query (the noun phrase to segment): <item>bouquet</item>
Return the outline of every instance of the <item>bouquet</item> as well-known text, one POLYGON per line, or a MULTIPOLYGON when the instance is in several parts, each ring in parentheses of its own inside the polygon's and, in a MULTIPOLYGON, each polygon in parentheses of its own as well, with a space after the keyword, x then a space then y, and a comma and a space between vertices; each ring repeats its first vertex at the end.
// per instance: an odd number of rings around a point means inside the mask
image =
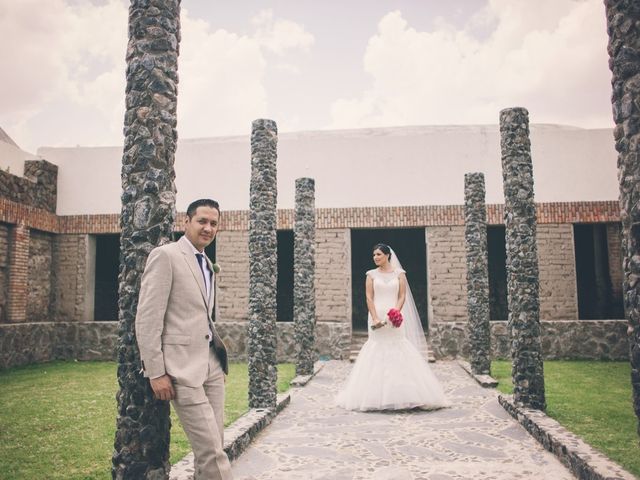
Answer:
POLYGON ((387 315, 392 325, 396 328, 400 327, 403 321, 403 317, 400 311, 394 308, 392 308, 388 311, 387 315))

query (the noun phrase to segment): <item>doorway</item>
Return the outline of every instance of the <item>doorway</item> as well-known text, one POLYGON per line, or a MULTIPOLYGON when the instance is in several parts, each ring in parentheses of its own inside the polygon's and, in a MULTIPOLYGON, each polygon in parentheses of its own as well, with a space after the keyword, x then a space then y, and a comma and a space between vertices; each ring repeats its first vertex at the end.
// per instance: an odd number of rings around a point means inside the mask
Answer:
POLYGON ((405 229, 351 229, 352 309, 352 330, 357 331, 366 331, 368 313, 365 292, 366 271, 376 267, 372 259, 372 247, 378 243, 388 244, 396 253, 405 271, 424 330, 428 331, 427 278, 427 254, 424 228, 409 228, 405 229))

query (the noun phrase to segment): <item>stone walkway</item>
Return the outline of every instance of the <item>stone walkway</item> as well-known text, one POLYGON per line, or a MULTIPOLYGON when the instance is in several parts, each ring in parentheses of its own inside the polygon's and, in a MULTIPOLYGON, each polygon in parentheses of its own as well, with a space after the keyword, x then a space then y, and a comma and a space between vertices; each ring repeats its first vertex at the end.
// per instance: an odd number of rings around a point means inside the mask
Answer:
POLYGON ((377 412, 367 413, 346 411, 333 405, 333 398, 351 368, 348 362, 330 361, 305 387, 293 390, 290 404, 253 442, 232 466, 235 480, 321 480, 376 480, 529 479, 546 479, 561 480, 574 478, 552 454, 546 451, 498 404, 496 390, 482 388, 454 362, 440 362, 431 365, 444 386, 453 407, 433 412, 414 411, 398 413, 377 412))

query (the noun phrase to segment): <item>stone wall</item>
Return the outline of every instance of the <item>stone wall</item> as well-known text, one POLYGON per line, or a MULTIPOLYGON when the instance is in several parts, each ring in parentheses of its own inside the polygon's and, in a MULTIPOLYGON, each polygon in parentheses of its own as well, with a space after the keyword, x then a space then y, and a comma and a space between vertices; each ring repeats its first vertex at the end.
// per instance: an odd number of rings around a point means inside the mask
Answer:
POLYGON ((27 303, 26 310, 27 318, 36 322, 43 322, 50 321, 51 301, 52 253, 54 240, 53 235, 33 230, 31 232, 29 247, 27 303))
POLYGON ((430 320, 430 325, 440 322, 467 321, 466 265, 466 258, 464 234, 464 226, 449 226, 447 227, 427 227, 427 256, 429 284, 428 289, 430 297, 429 302, 434 316, 430 320))
POLYGON ((4 323, 7 321, 6 317, 7 297, 8 293, 9 275, 8 267, 9 265, 9 226, 5 224, 0 224, 0 323, 4 323))
MULTIPOLYGON (((40 363, 55 360, 115 360, 115 350, 117 342, 117 322, 47 322, 47 323, 0 324, 0 370, 33 363, 40 363)), ((328 322, 319 322, 316 327, 316 348, 319 355, 336 359, 348 359, 350 344, 350 326, 344 323, 328 322)), ((240 362, 247 362, 247 321, 237 322, 217 323, 216 326, 228 349, 231 361, 240 362)), ((294 325, 289 322, 277 322, 277 362, 295 362, 294 325)))
MULTIPOLYGON (((544 360, 574 359, 589 360, 606 360, 627 361, 629 357, 629 349, 626 331, 627 323, 623 320, 577 320, 573 321, 541 321, 542 330, 541 341, 544 360)), ((468 345, 464 322, 444 322, 432 325, 429 340, 430 347, 437 359, 450 359, 458 357, 468 358, 468 345)), ((493 359, 510 359, 507 321, 491 321, 491 354, 493 359)))
POLYGON ((248 231, 225 231, 218 233, 216 241, 216 261, 221 267, 220 273, 216 276, 218 301, 216 302, 218 307, 217 314, 220 322, 247 321, 248 317, 249 269, 248 231))
MULTIPOLYGON (((316 278, 315 282, 316 302, 316 321, 321 322, 347 322, 350 326, 351 316, 351 278, 350 229, 317 229, 316 234, 316 278)), ((222 268, 217 277, 218 285, 218 311, 221 322, 247 321, 248 315, 249 269, 248 250, 248 231, 223 231, 218 234, 216 242, 216 261, 222 268)))
POLYGON ((53 321, 82 321, 85 309, 87 262, 87 255, 89 243, 88 235, 57 235, 53 244, 53 259, 52 263, 53 279, 52 305, 53 321))
POLYGON ((537 224, 537 233, 538 263, 540 278, 540 318, 550 320, 578 320, 578 312, 573 227, 569 224, 537 224))
POLYGON ((20 177, 10 173, 0 170, 0 196, 21 204, 30 206, 40 208, 49 212, 55 212, 57 201, 57 175, 58 167, 44 160, 31 160, 25 162, 25 168, 24 177, 20 177))
POLYGON ((351 325, 351 246, 349 229, 316 229, 316 276, 315 281, 316 303, 316 316, 317 322, 346 322, 350 331, 351 325))
POLYGON ((117 338, 117 322, 48 322, 44 323, 29 323, 0 325, 0 369, 4 369, 34 363, 40 363, 55 360, 115 360, 115 350, 117 338))
POLYGON ((622 237, 621 225, 618 223, 609 223, 607 226, 607 246, 608 250, 611 287, 611 293, 614 304, 620 305, 620 310, 623 310, 623 295, 622 291, 623 281, 623 271, 622 264, 623 264, 621 243, 622 237))

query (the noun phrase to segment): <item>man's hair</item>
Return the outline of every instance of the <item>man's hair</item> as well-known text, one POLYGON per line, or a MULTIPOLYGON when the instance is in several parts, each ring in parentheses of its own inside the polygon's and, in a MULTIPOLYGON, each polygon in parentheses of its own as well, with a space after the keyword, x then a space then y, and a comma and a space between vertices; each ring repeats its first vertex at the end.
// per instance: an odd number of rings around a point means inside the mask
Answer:
POLYGON ((202 206, 216 209, 220 214, 220 208, 218 202, 212 199, 199 199, 194 201, 188 206, 187 211, 187 216, 191 219, 196 212, 197 208, 202 206))

